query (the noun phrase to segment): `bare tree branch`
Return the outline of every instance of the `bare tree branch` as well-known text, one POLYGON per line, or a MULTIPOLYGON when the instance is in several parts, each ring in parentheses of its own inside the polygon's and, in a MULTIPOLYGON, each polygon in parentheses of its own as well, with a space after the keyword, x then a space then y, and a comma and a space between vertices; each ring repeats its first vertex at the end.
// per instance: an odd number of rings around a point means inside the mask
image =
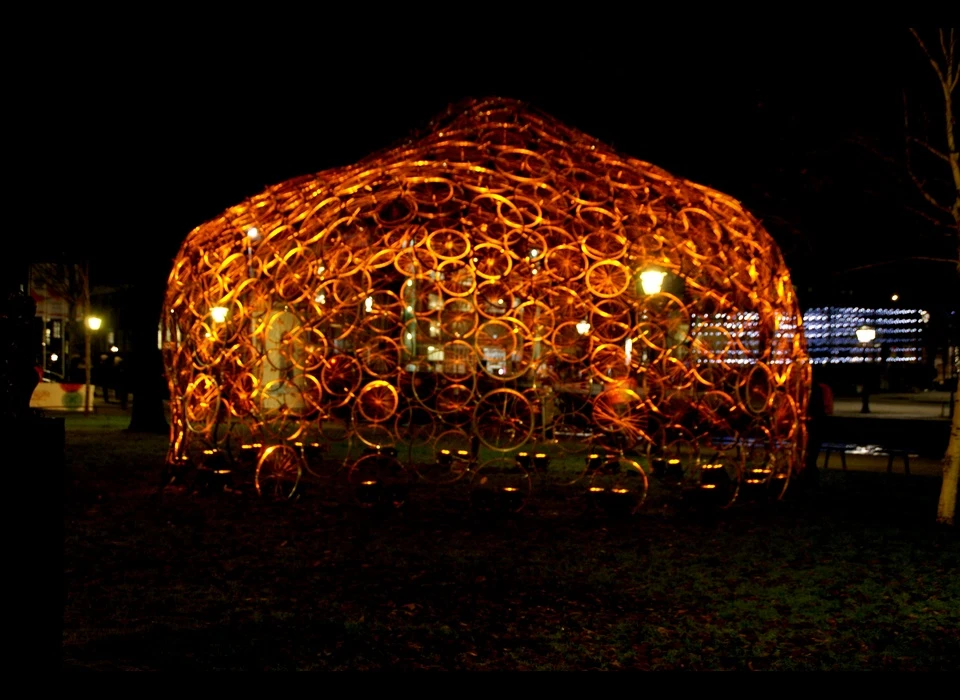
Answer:
POLYGON ((960 265, 960 259, 940 258, 936 257, 918 256, 912 256, 904 258, 859 266, 838 271, 833 274, 837 275, 872 268, 895 264, 899 264, 908 261, 923 261, 945 263, 953 265, 960 265))
POLYGON ((921 139, 908 136, 908 141, 919 145, 938 158, 949 164, 950 160, 948 156, 933 147, 921 139))
POLYGON ((947 82, 943 74, 939 65, 929 52, 925 44, 917 32, 914 28, 910 28, 909 30, 926 56, 941 82, 942 84, 947 82))

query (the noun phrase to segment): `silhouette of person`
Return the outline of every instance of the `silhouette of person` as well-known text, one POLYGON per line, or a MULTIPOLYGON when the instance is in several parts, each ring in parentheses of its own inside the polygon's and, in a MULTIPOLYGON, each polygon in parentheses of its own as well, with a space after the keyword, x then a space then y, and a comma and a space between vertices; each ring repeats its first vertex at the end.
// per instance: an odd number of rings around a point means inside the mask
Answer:
POLYGON ((827 416, 832 413, 833 397, 831 388, 820 381, 821 376, 815 367, 812 377, 811 393, 808 408, 807 434, 808 438, 805 465, 805 481, 812 486, 817 486, 819 482, 819 469, 817 465, 817 460, 824 441, 825 424, 827 416))

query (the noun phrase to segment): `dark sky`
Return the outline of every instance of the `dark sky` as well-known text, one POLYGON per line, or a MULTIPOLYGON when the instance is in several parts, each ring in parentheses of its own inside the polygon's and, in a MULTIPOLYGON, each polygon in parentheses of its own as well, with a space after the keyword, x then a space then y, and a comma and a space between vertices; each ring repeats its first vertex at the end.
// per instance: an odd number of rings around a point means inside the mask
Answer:
MULTIPOLYGON (((91 234, 86 241, 99 281, 161 284, 177 247, 190 229, 274 182, 352 162, 411 133, 453 101, 496 94, 525 100, 624 152, 735 196, 762 218, 783 249, 802 294, 815 301, 846 286, 889 297, 890 275, 830 277, 830 272, 900 257, 951 252, 917 236, 922 227, 903 212, 909 195, 886 176, 882 162, 854 142, 866 140, 897 155, 902 147, 902 88, 929 96, 934 86, 904 28, 787 28, 744 31, 649 28, 627 41, 504 43, 491 54, 478 45, 418 50, 395 45, 379 51, 342 42, 249 50, 216 37, 166 48, 138 44, 137 38, 92 43, 74 54, 51 83, 66 114, 59 129, 65 178, 75 183, 91 234), (128 262, 137 256, 146 262, 139 267, 128 262)), ((77 237, 65 226, 52 234, 49 251, 77 247, 77 237)), ((926 268, 911 266, 909 284, 922 291, 926 268)))

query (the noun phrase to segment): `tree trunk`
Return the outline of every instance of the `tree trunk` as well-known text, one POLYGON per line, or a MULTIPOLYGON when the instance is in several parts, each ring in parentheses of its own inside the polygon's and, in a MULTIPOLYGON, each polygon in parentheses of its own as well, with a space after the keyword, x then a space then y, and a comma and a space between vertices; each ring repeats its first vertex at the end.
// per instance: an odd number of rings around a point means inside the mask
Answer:
POLYGON ((943 464, 943 479, 939 502, 937 520, 940 524, 954 525, 958 482, 958 475, 960 475, 960 390, 954 392, 953 415, 950 436, 946 453, 943 464))
POLYGON ((163 403, 165 391, 164 371, 161 351, 157 348, 157 333, 162 305, 163 285, 158 285, 159 293, 152 289, 148 282, 143 282, 148 291, 141 292, 134 301, 133 356, 132 367, 128 369, 131 375, 132 401, 131 420, 127 430, 131 432, 168 434, 169 428, 165 416, 163 403))

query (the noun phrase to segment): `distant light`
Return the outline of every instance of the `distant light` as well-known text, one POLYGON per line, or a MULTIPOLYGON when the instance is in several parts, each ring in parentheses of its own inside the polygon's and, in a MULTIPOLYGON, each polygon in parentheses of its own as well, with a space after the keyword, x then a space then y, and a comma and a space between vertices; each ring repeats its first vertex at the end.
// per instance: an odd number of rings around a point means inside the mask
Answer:
POLYGON ((900 298, 898 294, 893 294, 891 298, 891 300, 895 302, 899 300, 899 298, 900 298))
POLYGON ((427 349, 429 353, 433 353, 435 350, 436 349, 432 346, 429 346, 427 349))
POLYGON ((864 325, 856 330, 856 335, 859 343, 868 343, 874 341, 876 337, 876 331, 874 328, 864 325))
POLYGON ((640 273, 641 285, 644 293, 648 295, 657 294, 662 290, 662 285, 667 272, 656 270, 646 270, 640 273))
POLYGON ((251 240, 257 240, 261 237, 259 231, 256 227, 252 227, 248 229, 246 235, 251 240))
POLYGON ((322 293, 321 293, 316 296, 315 300, 320 304, 325 304, 326 299, 324 294, 322 293))
POLYGON ((223 323, 227 317, 228 311, 227 307, 216 306, 211 309, 211 316, 214 322, 219 323, 223 323))
POLYGON ((924 310, 920 310, 921 318, 923 322, 924 323, 928 323, 930 320, 930 314, 926 311, 924 310))
POLYGON ((585 335, 590 332, 591 328, 591 324, 585 320, 576 324, 577 331, 581 335, 585 335))
POLYGON ((539 250, 534 248, 529 251, 529 256, 532 258, 536 258, 539 254, 539 250))
POLYGON ((409 306, 408 304, 407 308, 406 306, 407 312, 412 313, 414 312, 414 310, 413 306, 409 306))
POLYGON ((366 298, 364 304, 366 312, 371 312, 373 308, 374 300, 372 296, 366 298))
POLYGON ((54 353, 53 352, 50 356, 51 363, 52 362, 56 362, 59 358, 58 354, 54 353))
POLYGON ((119 352, 119 348, 115 345, 113 345, 110 347, 110 351, 113 353, 117 353, 119 352))
POLYGON ((499 368, 498 370, 498 374, 500 375, 504 375, 505 373, 505 369, 503 368, 499 368))
POLYGON ((92 316, 87 318, 86 322, 89 329, 95 331, 100 329, 102 325, 102 318, 92 316))
POLYGON ((413 338, 414 337, 412 333, 407 333, 406 336, 407 340, 412 340, 413 338))
POLYGON ((629 367, 631 362, 632 350, 633 345, 632 338, 628 337, 625 342, 625 364, 629 367))

